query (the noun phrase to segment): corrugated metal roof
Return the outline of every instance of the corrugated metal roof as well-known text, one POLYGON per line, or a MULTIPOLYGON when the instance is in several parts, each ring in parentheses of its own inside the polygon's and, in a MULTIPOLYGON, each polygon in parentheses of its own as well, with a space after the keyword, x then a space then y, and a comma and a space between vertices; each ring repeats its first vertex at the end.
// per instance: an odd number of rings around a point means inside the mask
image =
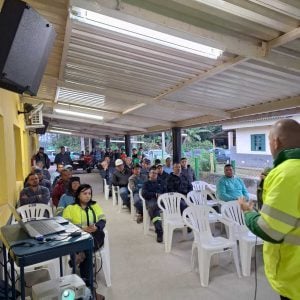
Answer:
MULTIPOLYGON (((51 100, 51 108, 60 103, 78 105, 79 107, 96 108, 103 112, 104 121, 91 124, 97 136, 109 134, 110 124, 113 128, 113 132, 132 133, 142 132, 134 129, 147 130, 168 129, 174 126, 189 126, 214 121, 227 120, 276 111, 284 113, 284 109, 300 109, 300 1, 292 1, 278 0, 274 1, 260 0, 239 1, 235 0, 196 0, 169 0, 161 1, 123 0, 117 8, 114 1, 100 0, 94 3, 81 0, 70 0, 70 12, 74 11, 74 7, 78 7, 123 20, 189 40, 224 50, 223 55, 216 60, 186 52, 105 28, 85 23, 84 15, 78 14, 71 19, 67 14, 67 2, 62 0, 46 6, 43 0, 33 0, 29 2, 58 28, 58 39, 50 60, 36 101, 51 100)), ((71 129, 82 122, 83 129, 88 120, 69 119, 66 125, 71 129)), ((64 121, 47 111, 47 117, 53 124, 64 121)), ((25 101, 35 101, 34 98, 24 97, 25 101)))

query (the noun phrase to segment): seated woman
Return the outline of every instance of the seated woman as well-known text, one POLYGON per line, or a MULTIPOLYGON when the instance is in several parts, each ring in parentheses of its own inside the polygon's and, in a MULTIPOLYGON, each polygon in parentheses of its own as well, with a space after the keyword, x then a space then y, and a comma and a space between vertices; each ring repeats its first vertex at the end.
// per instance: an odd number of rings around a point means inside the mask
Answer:
POLYGON ((80 185, 80 178, 78 177, 71 177, 69 181, 69 183, 68 188, 66 193, 62 195, 59 201, 56 213, 57 216, 61 216, 63 212, 63 211, 67 206, 75 203, 75 195, 80 185))
MULTIPOLYGON (((75 196, 75 203, 72 205, 68 205, 63 211, 63 217, 79 227, 86 232, 92 234, 94 241, 94 252, 103 246, 104 240, 105 235, 103 231, 106 224, 105 216, 102 209, 96 202, 92 200, 92 187, 87 184, 81 184, 78 189, 75 196)), ((77 263, 78 262, 80 270, 80 274, 84 281, 88 284, 89 272, 93 272, 89 268, 89 266, 84 253, 78 253, 76 259, 77 263)))

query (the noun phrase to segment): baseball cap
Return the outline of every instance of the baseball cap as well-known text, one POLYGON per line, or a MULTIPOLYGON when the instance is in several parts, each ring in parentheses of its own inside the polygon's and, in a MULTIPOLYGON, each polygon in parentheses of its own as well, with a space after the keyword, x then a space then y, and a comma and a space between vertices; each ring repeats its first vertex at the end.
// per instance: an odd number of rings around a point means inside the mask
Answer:
POLYGON ((119 159, 118 158, 115 162, 115 166, 119 166, 123 164, 123 160, 119 159))
POLYGON ((66 170, 73 170, 73 169, 72 165, 65 165, 64 168, 66 170))

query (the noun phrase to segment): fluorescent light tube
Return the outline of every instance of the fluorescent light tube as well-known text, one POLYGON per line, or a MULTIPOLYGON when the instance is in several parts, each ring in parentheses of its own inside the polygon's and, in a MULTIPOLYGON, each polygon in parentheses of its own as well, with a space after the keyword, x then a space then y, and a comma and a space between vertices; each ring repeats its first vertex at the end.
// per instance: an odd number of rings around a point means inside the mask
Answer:
POLYGON ((100 120, 103 120, 103 116, 101 116, 90 114, 73 111, 60 109, 54 109, 54 111, 60 114, 71 115, 75 116, 88 118, 100 120))
POLYGON ((66 131, 60 130, 56 130, 52 129, 48 131, 52 133, 56 133, 70 135, 73 133, 66 131))
POLYGON ((181 38, 164 33, 131 23, 121 20, 97 13, 87 10, 81 8, 73 7, 72 13, 72 18, 85 23, 123 34, 162 45, 179 50, 202 56, 207 57, 212 59, 216 59, 222 55, 223 51, 219 49, 181 38))

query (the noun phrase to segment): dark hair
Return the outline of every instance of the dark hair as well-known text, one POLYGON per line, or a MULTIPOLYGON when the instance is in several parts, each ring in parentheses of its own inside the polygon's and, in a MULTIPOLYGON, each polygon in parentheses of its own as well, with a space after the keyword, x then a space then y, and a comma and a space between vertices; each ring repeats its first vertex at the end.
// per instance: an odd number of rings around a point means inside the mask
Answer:
POLYGON ((68 192, 72 192, 72 183, 75 182, 79 182, 80 184, 80 177, 75 176, 73 177, 72 177, 69 179, 68 192))
POLYGON ((184 160, 188 160, 187 159, 186 157, 182 157, 180 160, 180 162, 184 160))
POLYGON ((149 170, 149 172, 153 170, 157 170, 157 167, 154 165, 155 166, 151 166, 149 170))
POLYGON ((232 167, 232 164, 225 164, 224 169, 227 167, 232 167))
POLYGON ((159 159, 155 159, 155 165, 161 164, 161 160, 159 159))
POLYGON ((44 150, 44 147, 40 147, 39 150, 44 150))
POLYGON ((89 189, 91 190, 91 198, 90 203, 95 201, 92 201, 92 187, 88 184, 81 184, 76 192, 75 197, 75 204, 76 204, 80 205, 80 201, 79 196, 81 192, 89 189))
POLYGON ((134 164, 133 169, 140 168, 141 168, 140 164, 136 164, 138 163, 134 164))

